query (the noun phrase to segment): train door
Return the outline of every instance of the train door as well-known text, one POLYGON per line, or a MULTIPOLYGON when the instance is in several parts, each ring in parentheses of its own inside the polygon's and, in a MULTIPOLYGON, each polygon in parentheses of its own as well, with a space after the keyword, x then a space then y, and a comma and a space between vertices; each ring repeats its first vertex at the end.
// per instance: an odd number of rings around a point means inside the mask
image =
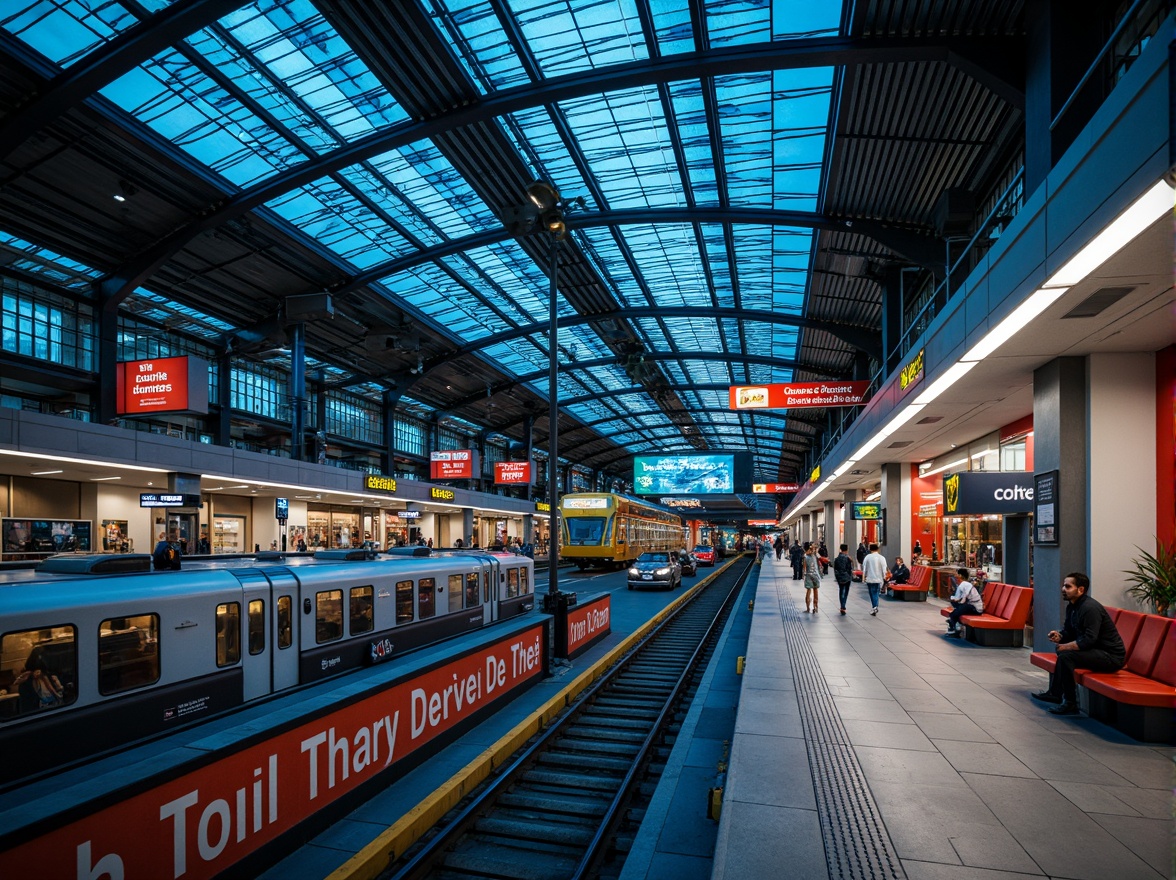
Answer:
POLYGON ((268 610, 268 618, 270 622, 271 642, 268 653, 271 659, 272 685, 274 692, 299 684, 299 621, 303 618, 298 609, 299 597, 299 583, 291 571, 284 569, 270 572, 272 598, 268 610))
POLYGON ((246 701, 267 695, 272 692, 272 679, 270 655, 273 649, 273 627, 271 623, 271 587, 268 578, 259 571, 239 572, 237 576, 241 582, 244 605, 242 619, 245 636, 241 643, 241 664, 243 672, 244 697, 246 701))
POLYGON ((497 559, 488 558, 481 561, 479 574, 481 585, 481 602, 484 613, 484 622, 488 623, 497 620, 499 616, 497 612, 498 604, 497 599, 501 586, 500 581, 502 569, 497 559))

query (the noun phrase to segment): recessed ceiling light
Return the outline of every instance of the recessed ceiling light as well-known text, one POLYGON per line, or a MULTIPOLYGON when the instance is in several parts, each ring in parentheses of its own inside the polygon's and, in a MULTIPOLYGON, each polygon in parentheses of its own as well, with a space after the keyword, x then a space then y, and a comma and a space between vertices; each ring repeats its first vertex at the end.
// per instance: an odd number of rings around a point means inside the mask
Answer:
POLYGON ((34 472, 31 472, 32 475, 43 475, 58 474, 63 473, 64 470, 58 469, 56 470, 50 470, 34 472))
POLYGON ((106 476, 108 477, 95 478, 91 478, 91 481, 102 481, 121 480, 121 476, 106 476))

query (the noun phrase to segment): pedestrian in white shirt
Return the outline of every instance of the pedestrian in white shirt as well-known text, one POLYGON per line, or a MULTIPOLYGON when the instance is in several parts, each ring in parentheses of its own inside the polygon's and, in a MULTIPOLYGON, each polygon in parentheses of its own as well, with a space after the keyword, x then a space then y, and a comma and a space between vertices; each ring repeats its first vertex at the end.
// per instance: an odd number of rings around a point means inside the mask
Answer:
POLYGON ((877 615, 879 608, 879 597, 882 586, 888 574, 887 563, 884 557, 880 554, 878 545, 872 542, 869 546, 869 553, 863 562, 862 577, 867 586, 872 606, 871 615, 877 615))
POLYGON ((968 569, 960 567, 957 571, 958 579, 957 588, 949 600, 954 607, 948 618, 948 634, 958 638, 962 636, 963 630, 958 625, 959 618, 964 615, 980 615, 983 611, 983 601, 980 593, 974 585, 970 582, 968 569))

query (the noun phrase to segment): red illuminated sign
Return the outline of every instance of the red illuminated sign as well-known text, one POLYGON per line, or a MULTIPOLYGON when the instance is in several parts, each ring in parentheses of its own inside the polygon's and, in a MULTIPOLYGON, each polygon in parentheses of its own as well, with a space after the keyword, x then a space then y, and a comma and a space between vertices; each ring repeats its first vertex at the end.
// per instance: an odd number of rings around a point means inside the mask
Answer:
POLYGON ((345 794, 403 761, 428 742, 542 673, 544 625, 537 625, 247 748, 0 853, 0 877, 142 877, 199 880, 228 872, 236 863, 345 794))
POLYGON ((853 381, 773 384, 750 386, 730 386, 729 408, 734 410, 759 409, 834 407, 862 405, 870 384, 868 380, 853 381))
POLYGON ((776 520, 767 519, 769 520, 748 520, 748 527, 773 527, 778 524, 776 520))
POLYGON ((478 456, 474 450, 466 449, 434 452, 430 454, 430 478, 442 480, 457 479, 473 479, 476 475, 478 456))
POLYGON ((765 484, 753 484, 752 488, 754 494, 793 493, 798 492, 800 487, 798 483, 769 483, 765 484))
POLYGON ((532 481, 531 462, 495 462, 495 485, 530 485, 532 481))
POLYGON ((188 356, 178 357, 147 359, 116 364, 116 410, 118 414, 132 416, 157 413, 178 412, 208 413, 208 367, 204 359, 188 356))
POLYGON ((570 609, 567 616, 568 640, 568 657, 574 657, 578 651, 584 650, 611 631, 611 595, 606 593, 597 599, 570 609))

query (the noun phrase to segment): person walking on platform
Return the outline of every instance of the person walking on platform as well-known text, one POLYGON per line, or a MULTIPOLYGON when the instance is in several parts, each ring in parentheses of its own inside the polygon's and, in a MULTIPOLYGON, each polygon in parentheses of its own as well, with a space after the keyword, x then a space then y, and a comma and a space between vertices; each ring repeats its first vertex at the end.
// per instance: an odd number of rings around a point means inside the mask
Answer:
POLYGON ((822 574, 823 576, 828 574, 829 567, 828 550, 825 541, 821 540, 819 544, 817 553, 822 566, 822 574))
POLYGON ((839 553, 833 562, 834 577, 838 586, 840 609, 842 615, 846 615, 846 603, 848 598, 854 567, 853 559, 848 555, 848 544, 841 544, 839 553))
POLYGON ((804 578, 806 610, 817 614, 818 606, 819 590, 821 578, 820 565, 815 547, 811 542, 804 546, 804 578))
POLYGON ((789 550, 790 560, 793 571, 793 580, 801 580, 803 576, 803 565, 804 551, 799 542, 794 542, 789 550))
POLYGON ((865 543, 864 540, 859 542, 859 545, 856 551, 856 556, 859 568, 863 565, 865 559, 869 552, 865 543))
POLYGON ((773 546, 774 546, 776 559, 778 561, 781 559, 784 548, 783 538, 779 535, 777 535, 773 546))
POLYGON ((959 618, 964 615, 977 615, 982 613, 984 607, 981 594, 969 580, 968 568, 960 568, 956 571, 959 578, 956 589, 949 600, 954 607, 948 618, 948 624, 947 634, 958 638, 962 636, 963 630, 958 624, 959 618))
POLYGON ((1125 647, 1121 637, 1104 606, 1089 596, 1090 579, 1084 572, 1073 572, 1065 576, 1061 595, 1068 604, 1062 631, 1050 631, 1047 638, 1056 645, 1057 659, 1049 688, 1045 691, 1033 693, 1032 697, 1040 701, 1059 704, 1048 709, 1051 714, 1064 715, 1078 714, 1074 670, 1079 668, 1096 672, 1114 672, 1122 668, 1125 662, 1125 647))
POLYGON ((868 546, 870 551, 863 561, 863 580, 866 584, 868 589, 872 606, 871 615, 877 616, 879 608, 879 594, 888 573, 886 561, 880 552, 877 543, 872 543, 868 546))

